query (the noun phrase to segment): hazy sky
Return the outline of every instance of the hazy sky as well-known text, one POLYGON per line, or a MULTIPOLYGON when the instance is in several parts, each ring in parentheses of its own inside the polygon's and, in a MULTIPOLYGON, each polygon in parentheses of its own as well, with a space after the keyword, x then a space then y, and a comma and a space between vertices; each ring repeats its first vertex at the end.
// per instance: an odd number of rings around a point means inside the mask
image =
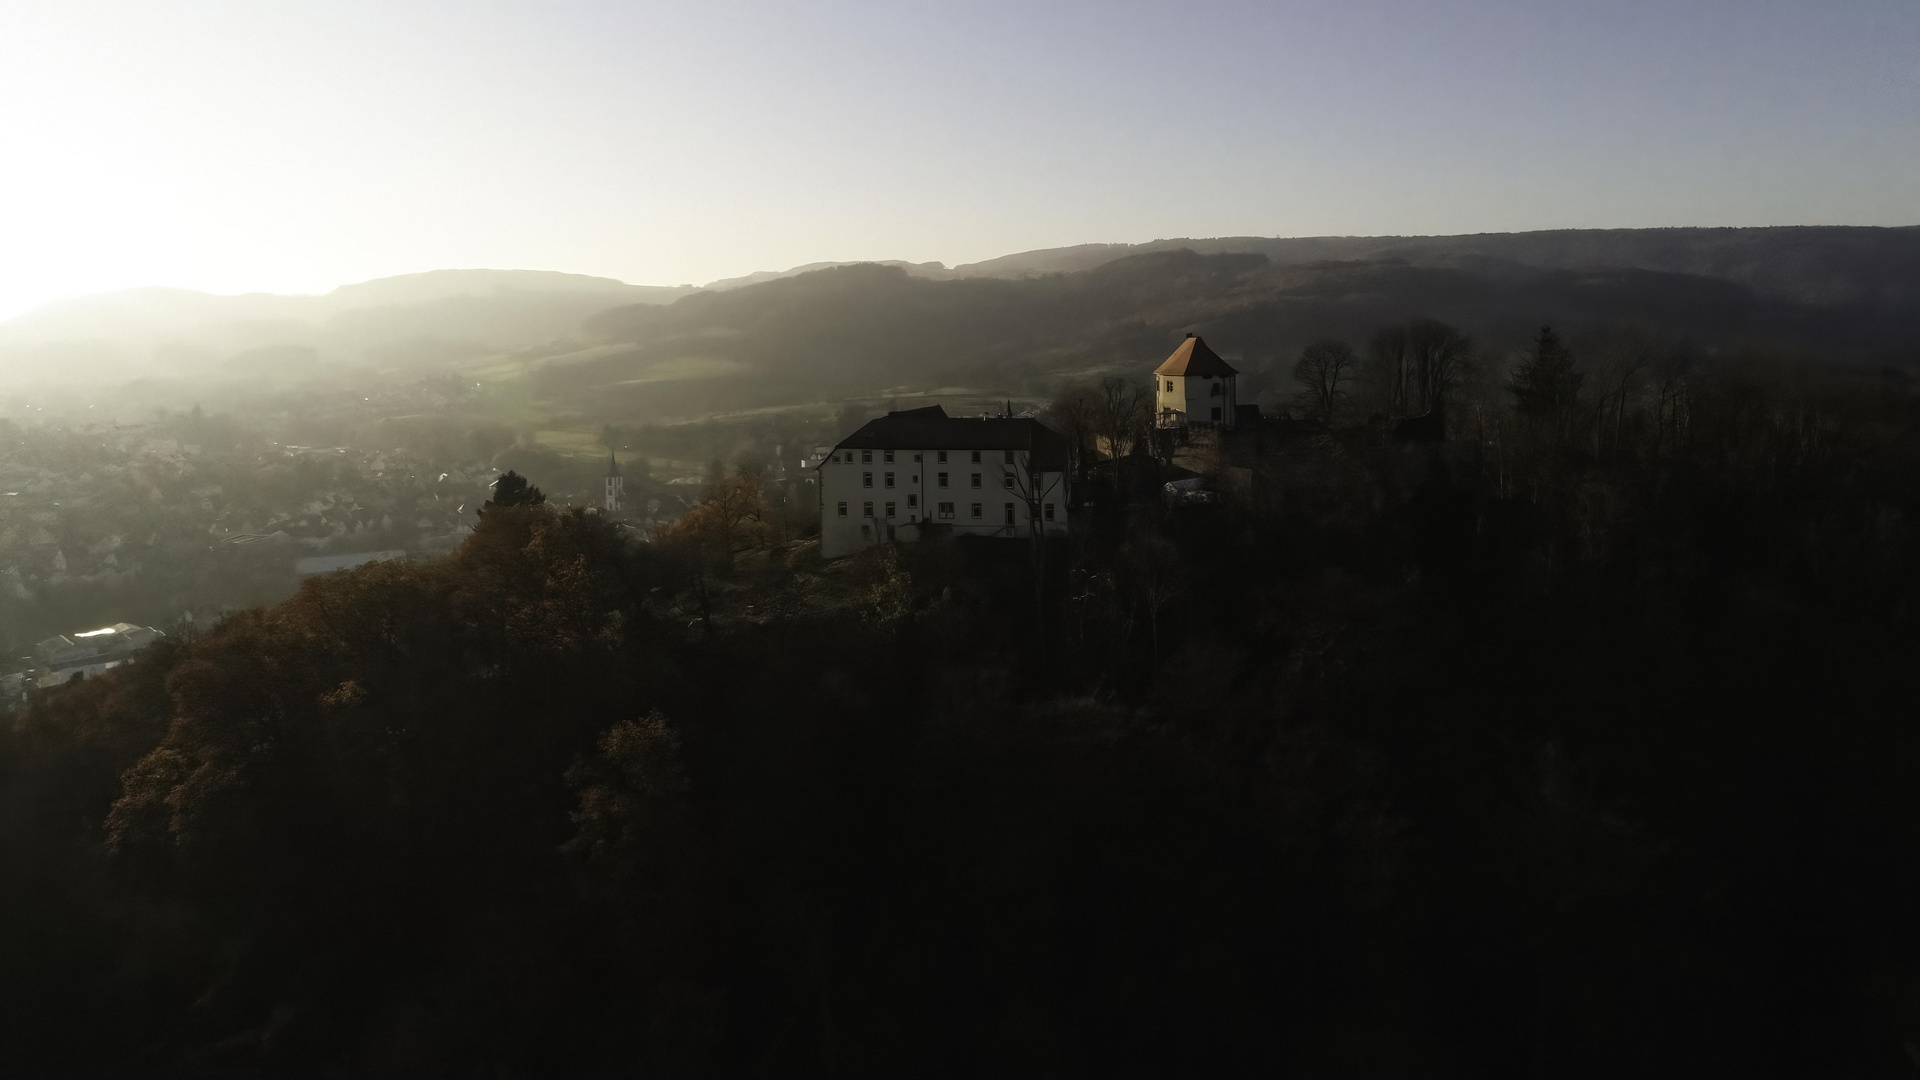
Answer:
POLYGON ((544 267, 671 285, 824 259, 901 258, 959 263, 1036 247, 1178 236, 1439 233, 1603 226, 1920 223, 1920 0, 1323 0, 1313 3, 872 3, 320 2, 0 1, 0 318, 57 297, 144 284, 236 291, 319 292, 348 281, 441 267, 544 267))

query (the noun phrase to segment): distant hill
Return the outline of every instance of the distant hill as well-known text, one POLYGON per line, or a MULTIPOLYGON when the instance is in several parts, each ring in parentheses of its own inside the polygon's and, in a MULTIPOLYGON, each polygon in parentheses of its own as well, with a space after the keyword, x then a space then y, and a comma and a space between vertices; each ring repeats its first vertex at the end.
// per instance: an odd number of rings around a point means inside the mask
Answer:
POLYGON ((1040 392, 1068 372, 1131 371, 1166 354, 1187 330, 1200 331, 1248 373, 1247 389, 1284 390, 1284 369, 1305 342, 1331 334, 1360 343, 1383 323, 1429 315, 1459 324, 1495 359, 1548 321, 1575 337, 1625 327, 1714 350, 1764 344, 1852 362, 1920 364, 1920 228, 1812 228, 1580 230, 1436 237, 1220 238, 1036 250, 949 269, 938 263, 827 263, 716 281, 705 288, 632 286, 606 278, 533 271, 447 270, 359 283, 317 297, 217 296, 172 289, 135 290, 58 303, 0 325, 0 375, 19 383, 52 374, 98 380, 152 373, 212 373, 228 379, 302 372, 315 366, 407 371, 490 365, 489 377, 518 382, 535 401, 588 418, 685 417, 713 411, 962 387, 989 394, 1040 392))
POLYGON ((858 265, 874 265, 899 267, 912 276, 936 279, 946 279, 956 276, 940 262, 912 263, 899 260, 880 260, 876 261, 840 261, 811 263, 781 271, 761 271, 733 278, 719 279, 708 283, 703 288, 713 291, 724 291, 826 269, 858 265))
POLYGON ((585 327, 596 348, 548 360, 532 373, 541 395, 608 415, 677 414, 944 388, 1038 394, 1064 373, 1139 370, 1165 356, 1188 330, 1199 331, 1248 374, 1247 389, 1276 395, 1288 389, 1285 372, 1303 344, 1327 335, 1362 343, 1385 323, 1427 315, 1453 322, 1474 336, 1493 365, 1547 322, 1576 342, 1627 329, 1711 351, 1754 346, 1801 351, 1839 361, 1920 364, 1920 229, 1691 229, 1520 234, 1438 238, 1170 241, 1124 249, 1099 245, 1028 253, 927 278, 900 266, 851 265, 689 297, 667 306, 627 306, 595 315, 585 327))
POLYGON ((1920 304, 1920 225, 1899 228, 1808 226, 1802 227, 1569 230, 1414 237, 1355 237, 1166 239, 1139 244, 1090 244, 1025 252, 952 268, 954 277, 1011 277, 1083 271, 1130 256, 1185 249, 1201 254, 1258 253, 1281 267, 1340 261, 1397 261, 1417 266, 1492 269, 1502 262, 1535 269, 1586 270, 1634 269, 1717 278, 1750 288, 1762 296, 1825 306, 1865 305, 1887 309, 1920 304))
POLYGON ((482 355, 570 336, 590 314, 618 305, 668 303, 695 290, 688 287, 636 286, 605 278, 541 271, 501 270, 441 270, 346 285, 318 297, 259 294, 221 296, 181 289, 151 288, 109 293, 53 303, 0 325, 0 372, 19 380, 57 374, 77 366, 93 376, 224 369, 256 359, 287 356, 290 348, 314 360, 336 364, 384 366, 414 356, 482 355))

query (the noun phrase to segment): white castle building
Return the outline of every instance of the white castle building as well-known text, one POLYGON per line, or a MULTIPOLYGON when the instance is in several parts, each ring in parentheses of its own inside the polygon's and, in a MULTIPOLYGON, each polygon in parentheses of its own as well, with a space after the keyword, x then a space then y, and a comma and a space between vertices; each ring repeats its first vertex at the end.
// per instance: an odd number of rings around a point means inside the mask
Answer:
POLYGON ((1156 424, 1163 428, 1211 425, 1233 428, 1237 422, 1237 371, 1208 347, 1200 337, 1190 333, 1180 347, 1155 370, 1156 424))
POLYGON ((835 559, 888 541, 915 541, 935 532, 1020 539, 1067 534, 1067 446, 1066 439, 1031 418, 951 418, 938 405, 896 412, 870 422, 832 448, 815 467, 819 477, 822 557, 835 559))

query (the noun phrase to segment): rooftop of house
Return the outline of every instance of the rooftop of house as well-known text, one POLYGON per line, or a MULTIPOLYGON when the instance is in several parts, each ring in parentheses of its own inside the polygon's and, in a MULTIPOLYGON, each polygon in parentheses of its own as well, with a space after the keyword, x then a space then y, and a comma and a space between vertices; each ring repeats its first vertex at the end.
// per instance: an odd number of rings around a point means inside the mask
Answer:
POLYGON ((869 422, 832 448, 918 450, 1010 450, 1031 452, 1033 466, 1041 471, 1063 471, 1067 468, 1068 448, 1065 438, 1034 419, 1022 417, 994 417, 972 418, 948 416, 939 405, 894 412, 869 422))
POLYGON ((69 635, 59 635, 37 642, 35 649, 43 662, 56 669, 82 665, 103 658, 131 652, 165 636, 161 631, 122 622, 105 628, 69 635))
POLYGON ((1186 339, 1153 373, 1158 376, 1221 377, 1237 375, 1237 371, 1207 346, 1201 337, 1189 333, 1186 339))

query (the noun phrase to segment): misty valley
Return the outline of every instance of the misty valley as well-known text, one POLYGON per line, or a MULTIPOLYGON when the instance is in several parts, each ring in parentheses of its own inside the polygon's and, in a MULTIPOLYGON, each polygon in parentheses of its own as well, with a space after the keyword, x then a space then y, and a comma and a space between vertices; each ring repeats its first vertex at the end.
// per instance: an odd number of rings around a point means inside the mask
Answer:
POLYGON ((1920 650, 1920 228, 1568 230, 1436 237, 1181 240, 1038 250, 972 264, 846 262, 673 288, 533 271, 436 271, 297 297, 140 290, 58 302, 0 325, 0 1061, 25 1076, 1903 1076, 1920 1063, 1920 742, 1911 690, 1920 650))

